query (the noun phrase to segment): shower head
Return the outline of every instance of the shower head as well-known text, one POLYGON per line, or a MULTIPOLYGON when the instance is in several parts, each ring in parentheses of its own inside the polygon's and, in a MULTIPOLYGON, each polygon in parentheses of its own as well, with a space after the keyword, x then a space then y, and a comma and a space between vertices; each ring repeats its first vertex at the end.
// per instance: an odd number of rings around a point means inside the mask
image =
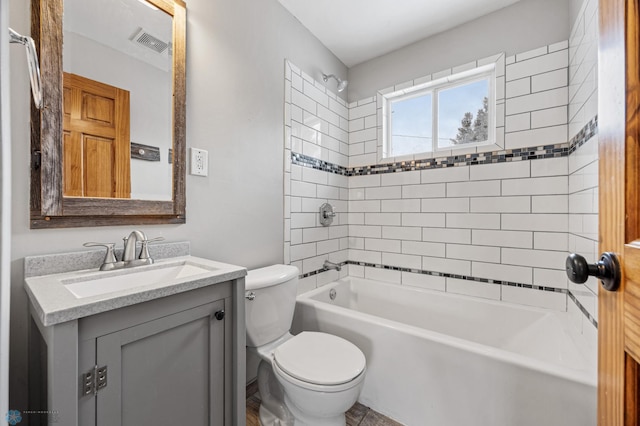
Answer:
POLYGON ((342 80, 338 79, 338 84, 337 88, 338 92, 342 92, 347 86, 348 85, 348 81, 346 80, 342 80))
POLYGON ((322 74, 323 80, 324 82, 328 82, 328 79, 331 78, 335 79, 337 82, 337 90, 338 92, 342 92, 347 86, 348 85, 348 81, 347 80, 343 80, 339 78, 332 74, 328 75, 324 74, 322 74))

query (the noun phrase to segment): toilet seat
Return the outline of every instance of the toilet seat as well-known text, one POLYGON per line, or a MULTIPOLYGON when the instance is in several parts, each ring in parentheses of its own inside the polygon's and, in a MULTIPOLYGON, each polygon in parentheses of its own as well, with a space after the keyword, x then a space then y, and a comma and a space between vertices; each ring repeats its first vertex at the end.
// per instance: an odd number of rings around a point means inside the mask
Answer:
POLYGON ((345 384, 350 382, 363 373, 366 365, 366 358, 360 349, 352 343, 337 336, 318 332, 303 332, 278 346, 274 352, 274 364, 284 374, 292 378, 310 385, 329 386, 335 386, 345 384))
POLYGON ((316 392, 324 394, 338 393, 342 393, 356 387, 360 386, 365 377, 366 369, 358 376, 353 379, 349 382, 338 385, 319 385, 300 380, 288 374, 279 367, 277 363, 272 363, 272 369, 277 379, 283 386, 285 381, 286 382, 305 391, 316 392))

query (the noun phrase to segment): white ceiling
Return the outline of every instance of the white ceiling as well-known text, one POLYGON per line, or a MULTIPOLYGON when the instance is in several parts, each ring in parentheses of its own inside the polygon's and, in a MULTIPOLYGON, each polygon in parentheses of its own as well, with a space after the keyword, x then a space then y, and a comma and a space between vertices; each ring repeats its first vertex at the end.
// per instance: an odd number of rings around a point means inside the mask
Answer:
POLYGON ((140 2, 135 0, 64 0, 64 12, 63 27, 65 31, 72 32, 83 36, 150 64, 164 71, 168 71, 171 65, 168 50, 160 54, 139 45, 130 40, 140 27, 162 41, 172 42, 172 17, 160 10, 153 10, 140 2))
POLYGON ((517 2, 518 0, 278 0, 292 14, 348 67, 353 66, 477 18, 517 2))

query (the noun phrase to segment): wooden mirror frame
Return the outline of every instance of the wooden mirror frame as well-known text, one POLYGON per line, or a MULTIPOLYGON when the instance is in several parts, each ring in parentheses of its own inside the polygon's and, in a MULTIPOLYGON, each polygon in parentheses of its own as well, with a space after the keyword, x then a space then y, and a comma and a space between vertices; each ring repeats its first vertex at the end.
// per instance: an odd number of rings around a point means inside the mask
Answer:
POLYGON ((63 70, 62 66, 63 16, 63 0, 31 0, 31 33, 39 54, 43 93, 43 107, 39 110, 31 102, 31 166, 30 225, 31 229, 142 224, 178 224, 185 223, 186 186, 185 182, 186 160, 186 4, 181 0, 146 0, 173 17, 173 131, 172 170, 173 196, 172 201, 162 201, 96 198, 75 198, 63 196, 62 136, 63 132, 63 70))

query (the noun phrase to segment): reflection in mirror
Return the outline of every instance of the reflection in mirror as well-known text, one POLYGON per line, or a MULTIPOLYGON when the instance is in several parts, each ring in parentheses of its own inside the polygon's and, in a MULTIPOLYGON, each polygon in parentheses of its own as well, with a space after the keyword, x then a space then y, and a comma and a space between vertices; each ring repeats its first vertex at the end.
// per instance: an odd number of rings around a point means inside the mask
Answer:
MULTIPOLYGON (((30 225, 31 229, 70 227, 185 223, 186 189, 185 172, 186 114, 186 4, 181 0, 145 0, 160 10, 151 12, 169 24, 169 32, 153 36, 167 44, 161 53, 142 51, 138 59, 148 63, 149 57, 163 60, 150 65, 170 76, 170 83, 160 88, 146 80, 123 82, 107 79, 123 70, 134 76, 133 65, 101 61, 95 52, 108 49, 120 55, 130 57, 109 44, 109 39, 87 41, 86 33, 70 24, 75 31, 67 31, 71 41, 63 40, 63 0, 31 0, 31 33, 40 55, 43 95, 43 108, 39 110, 31 105, 31 154, 30 225), (158 172, 171 182, 158 192, 156 182, 163 179, 154 177, 152 186, 146 187, 135 177, 151 175, 147 169, 138 169, 138 163, 147 160, 153 160, 142 164, 150 167, 170 164, 170 171, 158 172), (170 106, 158 107, 159 102, 139 108, 134 105, 165 90, 170 106), (63 45, 69 47, 83 42, 91 47, 79 53, 69 50, 64 55, 72 68, 63 69, 63 45), (132 145, 129 154, 118 151, 118 162, 111 144, 117 137, 132 145), (136 92, 138 87, 154 86, 153 94, 136 92), (74 86, 88 86, 95 92, 84 93, 74 86), (65 120, 67 125, 78 125, 82 132, 69 128, 65 134, 65 120), (73 149, 65 153, 64 146, 68 141, 73 149), (87 66, 93 63, 102 65, 92 70, 87 66), (108 171, 92 169, 93 163, 108 171), (140 114, 141 110, 151 110, 152 114, 140 114), (110 126, 112 130, 99 133, 96 129, 104 130, 110 126), (159 128, 165 128, 162 134, 154 132, 159 128), (107 176, 98 178, 93 176, 103 173, 107 176), (63 80, 70 82, 66 88, 63 80)), ((121 9, 132 16, 134 8, 147 6, 131 0, 104 0, 105 4, 87 8, 102 19, 119 12, 114 9, 121 9)), ((150 32, 153 25, 137 20, 137 26, 127 33, 128 38, 142 26, 150 32)), ((105 26, 121 25, 124 18, 120 17, 105 26)), ((86 0, 78 3, 80 12, 90 3, 86 0)), ((81 20, 87 22, 95 17, 80 14, 81 20)), ((69 20, 75 7, 69 3, 69 20)), ((97 21, 89 27, 101 28, 97 21)), ((149 76, 152 71, 146 70, 142 75, 149 76)))
POLYGON ((144 0, 64 0, 63 41, 63 196, 70 197, 128 198, 143 200, 172 200, 172 166, 168 157, 173 135, 172 104, 172 17, 144 0), (136 147, 133 157, 131 143, 136 147), (135 144, 146 145, 142 149, 135 144))

